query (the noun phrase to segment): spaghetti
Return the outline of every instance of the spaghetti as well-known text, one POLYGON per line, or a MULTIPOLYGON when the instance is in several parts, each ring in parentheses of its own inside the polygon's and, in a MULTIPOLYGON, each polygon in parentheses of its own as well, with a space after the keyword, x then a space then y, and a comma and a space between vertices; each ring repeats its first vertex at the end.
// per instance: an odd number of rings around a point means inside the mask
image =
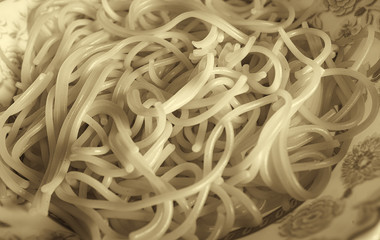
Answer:
POLYGON ((260 224, 264 216, 282 205, 277 199, 294 198, 300 200, 316 197, 326 186, 333 166, 344 156, 353 137, 372 123, 379 109, 377 90, 361 71, 377 31, 369 26, 364 35, 364 49, 355 61, 349 61, 345 55, 351 51, 349 42, 343 46, 334 45, 327 34, 296 19, 295 9, 280 1, 207 0, 203 1, 153 0, 132 1, 128 0, 48 0, 40 4, 29 17, 30 34, 13 103, 0 114, 0 181, 2 197, 11 192, 31 202, 31 211, 46 215, 50 211, 60 218, 84 239, 219 239, 235 228, 260 224), (368 114, 364 114, 365 103, 369 108, 368 114))

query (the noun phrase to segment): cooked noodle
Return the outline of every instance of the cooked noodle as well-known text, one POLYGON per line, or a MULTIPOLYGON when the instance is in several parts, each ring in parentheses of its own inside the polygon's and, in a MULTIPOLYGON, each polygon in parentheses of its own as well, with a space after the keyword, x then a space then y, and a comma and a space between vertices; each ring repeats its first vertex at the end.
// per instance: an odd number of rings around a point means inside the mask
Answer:
POLYGON ((29 17, 29 38, 20 73, 21 81, 16 84, 18 91, 13 103, 0 114, 0 197, 12 192, 31 202, 31 212, 47 215, 50 210, 84 239, 219 239, 238 227, 259 225, 266 214, 281 206, 274 196, 304 200, 318 196, 328 183, 332 167, 340 161, 347 151, 353 137, 372 123, 379 109, 377 90, 361 70, 377 32, 369 26, 362 37, 366 39, 356 60, 352 62, 344 55, 352 53, 333 43, 327 34, 295 19, 295 9, 281 1, 162 0, 119 0, 48 0, 40 4, 29 17), (369 112, 364 114, 364 104, 369 106, 369 112))

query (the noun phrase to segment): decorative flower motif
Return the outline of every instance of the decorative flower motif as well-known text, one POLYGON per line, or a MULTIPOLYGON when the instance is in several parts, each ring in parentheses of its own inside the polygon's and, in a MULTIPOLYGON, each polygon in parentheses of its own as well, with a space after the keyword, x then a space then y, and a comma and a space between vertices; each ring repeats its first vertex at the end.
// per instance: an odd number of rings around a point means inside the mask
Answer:
POLYGON ((294 213, 289 215, 284 221, 279 230, 280 235, 286 237, 293 238, 302 238, 307 237, 320 231, 328 227, 335 217, 342 213, 344 206, 342 202, 329 199, 325 198, 321 198, 313 201, 308 205, 303 206, 294 213))
POLYGON ((341 26, 339 31, 337 33, 336 39, 347 38, 355 35, 360 32, 361 28, 362 28, 361 26, 357 24, 356 18, 350 19, 352 18, 347 18, 341 26))
POLYGON ((351 188, 363 182, 380 176, 380 136, 375 136, 366 139, 362 142, 354 146, 352 150, 346 157, 343 162, 342 167, 342 176, 343 181, 347 188, 351 188))
POLYGON ((352 12, 353 12, 354 9, 356 4, 359 0, 324 0, 324 5, 337 16, 341 16, 346 15, 352 12))

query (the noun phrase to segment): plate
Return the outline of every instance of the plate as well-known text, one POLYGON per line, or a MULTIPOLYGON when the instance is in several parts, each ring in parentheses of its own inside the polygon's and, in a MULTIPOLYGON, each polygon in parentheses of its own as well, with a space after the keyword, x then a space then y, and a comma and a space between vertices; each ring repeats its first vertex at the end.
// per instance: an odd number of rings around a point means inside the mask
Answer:
MULTIPOLYGON (((239 229, 228 234, 224 239, 304 239, 315 240, 366 239, 380 239, 380 187, 379 183, 380 177, 380 115, 375 122, 366 130, 354 138, 348 154, 334 169, 329 185, 318 198, 309 200, 303 203, 292 199, 288 202, 288 206, 277 210, 266 216, 262 225, 255 227, 239 229)), ((308 1, 287 0, 296 7, 297 12, 303 12, 307 15, 306 19, 309 25, 325 30, 331 37, 335 41, 357 35, 369 24, 380 30, 380 2, 373 0, 324 0, 308 1)), ((11 197, 6 199, 0 199, 0 231, 1 239, 79 239, 76 235, 56 221, 55 217, 46 218, 34 216, 27 211, 30 204, 11 197)), ((0 45, 4 55, 16 66, 21 66, 23 51, 28 37, 26 21, 29 11, 39 2, 36 0, 2 0, 0 4, 0 45)), ((0 106, 7 106, 11 101, 16 89, 14 84, 18 77, 11 71, 6 63, 0 60, 0 106)), ((380 41, 376 39, 368 59, 368 68, 373 65, 379 60, 380 52, 380 41)), ((369 76, 376 85, 380 93, 380 68, 375 71, 371 71, 369 76)))

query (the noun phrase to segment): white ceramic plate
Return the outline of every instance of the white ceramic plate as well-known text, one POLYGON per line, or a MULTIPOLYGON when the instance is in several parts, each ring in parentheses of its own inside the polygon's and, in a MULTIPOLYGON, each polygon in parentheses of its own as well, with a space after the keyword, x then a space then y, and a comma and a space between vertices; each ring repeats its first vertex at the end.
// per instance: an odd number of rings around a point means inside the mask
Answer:
MULTIPOLYGON (((261 226, 250 228, 239 229, 227 235, 224 239, 291 239, 330 240, 351 239, 376 240, 380 239, 380 175, 380 115, 370 128, 363 132, 355 138, 347 155, 334 169, 330 183, 321 196, 303 203, 291 199, 288 210, 280 209, 267 216, 261 226)), ((321 28, 328 32, 333 40, 357 34, 364 27, 370 24, 379 29, 380 21, 380 1, 372 0, 288 0, 300 11, 313 11, 313 15, 308 20, 310 25, 321 28)), ((28 203, 18 203, 17 199, 0 199, 0 239, 78 239, 77 236, 50 218, 32 216, 27 211, 28 203)), ((0 47, 10 61, 17 65, 21 64, 23 51, 27 37, 26 24, 27 14, 38 0, 0 0, 0 47)), ((14 89, 14 81, 18 78, 7 67, 4 63, 0 61, 0 104, 6 105, 12 98, 14 89)), ((376 40, 371 50, 371 55, 367 60, 370 67, 377 62, 380 56, 380 41, 376 40)), ((380 70, 370 76, 380 90, 380 70)))

